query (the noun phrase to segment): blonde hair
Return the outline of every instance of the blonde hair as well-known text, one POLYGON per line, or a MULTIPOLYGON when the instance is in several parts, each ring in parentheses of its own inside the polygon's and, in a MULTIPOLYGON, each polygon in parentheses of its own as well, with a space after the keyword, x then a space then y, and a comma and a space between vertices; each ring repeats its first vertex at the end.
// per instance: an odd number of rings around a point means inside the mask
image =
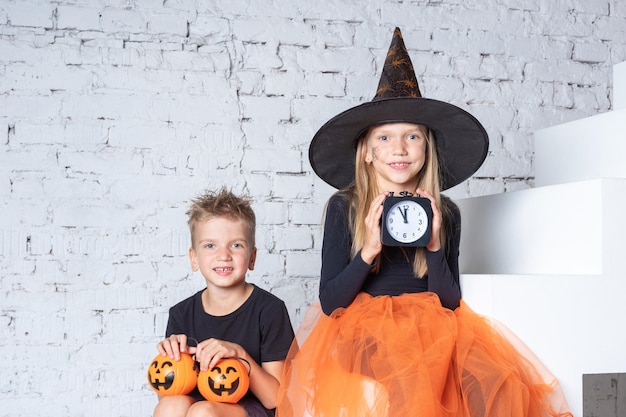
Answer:
POLYGON ((192 200, 192 204, 186 213, 188 216, 188 224, 191 235, 192 245, 196 225, 200 222, 206 221, 220 217, 243 221, 246 228, 248 243, 252 249, 255 245, 256 216, 251 206, 251 200, 243 196, 237 196, 223 187, 222 188, 218 191, 205 190, 203 194, 192 200))
MULTIPOLYGON (((352 238, 351 258, 364 246, 366 233, 365 220, 372 200, 384 190, 379 190, 373 166, 365 162, 365 157, 367 150, 367 142, 368 130, 358 139, 356 152, 355 169, 355 184, 347 189, 349 204, 349 214, 352 238)), ((418 187, 431 193, 442 213, 443 220, 447 219, 447 204, 442 204, 442 197, 440 193, 440 170, 434 135, 427 127, 423 126, 426 132, 426 152, 424 165, 418 174, 417 182, 418 187)), ((416 277, 423 278, 428 272, 425 256, 425 248, 416 248, 413 270, 416 277)), ((440 230, 441 249, 445 249, 446 235, 446 228, 442 226, 440 230)), ((381 253, 376 257, 376 265, 373 270, 378 272, 382 259, 381 253)))

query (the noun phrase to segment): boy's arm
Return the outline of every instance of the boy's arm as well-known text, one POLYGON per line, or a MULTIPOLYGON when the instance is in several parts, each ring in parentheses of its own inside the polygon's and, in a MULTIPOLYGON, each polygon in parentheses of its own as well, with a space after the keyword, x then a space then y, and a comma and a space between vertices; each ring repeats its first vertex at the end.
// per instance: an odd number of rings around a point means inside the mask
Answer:
POLYGON ((254 360, 251 360, 250 385, 250 389, 263 405, 266 409, 272 409, 276 408, 279 383, 282 373, 285 361, 264 362, 260 367, 254 360))
POLYGON ((270 307, 263 309, 260 318, 261 327, 263 331, 261 350, 261 366, 259 366, 259 374, 255 375, 253 369, 250 380, 250 388, 255 395, 267 409, 274 409, 277 405, 278 390, 280 385, 286 357, 295 337, 286 306, 283 301, 277 298, 263 304, 270 307))

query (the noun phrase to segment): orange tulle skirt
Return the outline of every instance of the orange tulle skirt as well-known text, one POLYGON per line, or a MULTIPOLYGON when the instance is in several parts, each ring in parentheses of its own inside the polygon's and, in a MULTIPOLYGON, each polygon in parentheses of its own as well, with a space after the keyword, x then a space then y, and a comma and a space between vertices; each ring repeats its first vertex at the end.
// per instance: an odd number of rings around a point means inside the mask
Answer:
POLYGON ((428 292, 395 297, 360 294, 349 307, 337 311, 330 317, 324 315, 318 305, 311 306, 297 332, 296 338, 287 359, 278 399, 277 417, 539 417, 572 416, 557 381, 530 351, 503 326, 473 312, 464 302, 454 311, 443 308, 435 294, 428 292))

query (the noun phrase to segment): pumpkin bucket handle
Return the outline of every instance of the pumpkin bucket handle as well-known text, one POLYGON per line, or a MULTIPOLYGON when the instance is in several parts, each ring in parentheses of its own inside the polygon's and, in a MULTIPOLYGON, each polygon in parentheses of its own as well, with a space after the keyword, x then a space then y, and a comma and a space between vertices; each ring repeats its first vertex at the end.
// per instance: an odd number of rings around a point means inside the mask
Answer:
POLYGON ((246 364, 247 364, 248 370, 248 375, 250 375, 251 371, 251 364, 245 359, 241 357, 236 357, 234 358, 238 359, 246 364))

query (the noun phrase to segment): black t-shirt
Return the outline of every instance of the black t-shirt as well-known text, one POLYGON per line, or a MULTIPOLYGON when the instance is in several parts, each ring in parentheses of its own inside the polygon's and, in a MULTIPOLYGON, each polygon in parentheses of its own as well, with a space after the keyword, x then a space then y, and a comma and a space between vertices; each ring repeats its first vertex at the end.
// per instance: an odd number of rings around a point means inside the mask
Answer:
MULTIPOLYGON (((253 291, 245 302, 236 311, 224 316, 213 316, 205 312, 202 303, 202 294, 204 290, 200 291, 170 308, 166 333, 166 337, 175 334, 184 334, 200 342, 212 338, 223 340, 239 344, 259 364, 285 359, 294 337, 293 331, 285 304, 282 300, 265 290, 254 286, 253 291)), ((197 400, 203 399, 197 388, 189 394, 197 400)), ((260 402, 250 390, 245 397, 260 402)), ((274 416, 275 410, 266 410, 266 415, 274 416)))
POLYGON ((320 286, 320 302, 323 310, 327 315, 338 308, 347 307, 354 299, 359 292, 365 292, 373 296, 386 295, 396 296, 401 294, 429 291, 436 293, 439 297, 443 306, 452 309, 458 307, 461 298, 459 280, 458 258, 460 239, 460 211, 452 201, 444 197, 442 203, 449 214, 445 224, 447 235, 446 249, 435 252, 425 251, 428 270, 428 275, 422 278, 415 277, 412 266, 416 250, 408 248, 383 246, 380 269, 377 273, 371 272, 372 265, 365 263, 359 253, 351 260, 350 255, 352 240, 349 223, 349 202, 346 192, 341 191, 330 197, 326 210, 322 254, 322 264, 320 286))
POLYGON ((166 337, 175 334, 184 334, 201 342, 210 338, 214 338, 239 344, 258 364, 285 359, 294 337, 293 331, 285 304, 280 298, 254 285, 253 291, 245 302, 236 311, 224 316, 213 316, 205 312, 202 303, 202 290, 172 307, 169 312, 169 318, 166 331, 166 337))

